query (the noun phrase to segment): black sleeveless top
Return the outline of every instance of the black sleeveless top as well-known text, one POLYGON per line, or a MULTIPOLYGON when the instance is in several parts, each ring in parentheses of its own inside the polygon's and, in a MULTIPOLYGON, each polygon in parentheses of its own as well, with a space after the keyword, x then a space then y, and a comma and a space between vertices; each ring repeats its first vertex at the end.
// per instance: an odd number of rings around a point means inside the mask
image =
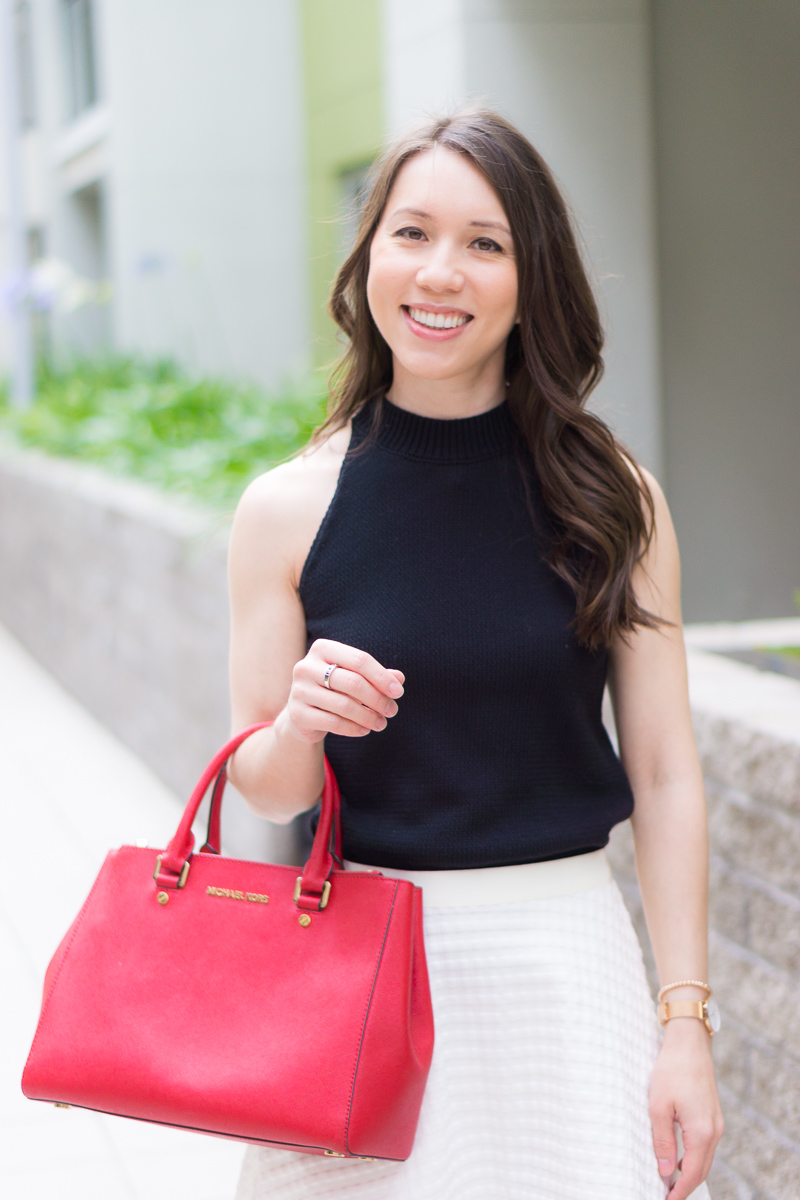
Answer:
POLYGON ((445 420, 420 417, 382 400, 378 434, 355 453, 370 429, 374 401, 354 418, 352 438, 333 499, 312 546, 299 583, 310 642, 322 636, 367 650, 383 665, 405 672, 405 693, 386 729, 357 739, 328 734, 324 747, 341 786, 344 857, 357 862, 409 869, 460 869, 512 864, 570 856, 604 847, 612 826, 630 815, 634 803, 629 783, 600 720, 608 654, 582 648, 569 627, 576 610, 572 592, 542 559, 542 538, 546 523, 532 463, 520 444, 506 404, 472 418, 445 420))

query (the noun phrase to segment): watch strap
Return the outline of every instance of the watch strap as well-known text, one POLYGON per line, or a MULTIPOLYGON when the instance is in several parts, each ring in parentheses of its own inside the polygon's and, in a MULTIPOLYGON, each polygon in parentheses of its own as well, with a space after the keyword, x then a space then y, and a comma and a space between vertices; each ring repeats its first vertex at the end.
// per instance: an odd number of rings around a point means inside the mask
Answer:
POLYGON ((658 1005, 658 1014, 659 1020, 662 1025, 672 1018, 679 1017, 691 1017, 704 1021, 706 1017, 705 1008, 705 1002, 701 1001, 681 1000, 663 1001, 658 1005))
POLYGON ((713 1019, 709 1012, 709 1001, 676 1000, 671 1002, 662 1001, 658 1005, 657 1010, 659 1022, 663 1026, 671 1019, 677 1017, 688 1017, 701 1020, 709 1034, 713 1037, 715 1032, 719 1027, 719 1019, 716 1013, 716 1026, 713 1019))

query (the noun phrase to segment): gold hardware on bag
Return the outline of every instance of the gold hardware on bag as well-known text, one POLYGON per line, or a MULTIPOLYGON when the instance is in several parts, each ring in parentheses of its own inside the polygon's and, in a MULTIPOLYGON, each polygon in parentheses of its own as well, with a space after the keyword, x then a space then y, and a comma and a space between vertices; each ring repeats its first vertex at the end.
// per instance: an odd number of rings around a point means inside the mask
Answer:
MULTIPOLYGON (((331 884, 330 880, 325 880, 319 904, 319 909, 322 910, 327 906, 331 890, 331 884)), ((300 895, 302 884, 302 876, 297 878, 292 900, 296 903, 300 895)))
MULTIPOLYGON (((179 889, 184 887, 189 874, 190 862, 188 859, 184 862, 177 884, 179 889)), ((159 855, 157 859, 153 875, 154 880, 156 880, 161 868, 161 864, 163 855, 159 855)))
POLYGON ((345 1158, 348 1156, 346 1154, 326 1149, 324 1152, 325 1156, 345 1158))
POLYGON ((299 918, 299 924, 305 928, 311 924, 311 918, 308 914, 304 913, 299 918))
POLYGON ((376 1157, 362 1156, 355 1156, 358 1160, 363 1161, 377 1161, 376 1157))
POLYGON ((69 1109, 72 1107, 70 1104, 61 1102, 53 1102, 53 1106, 58 1108, 65 1109, 69 1109))
POLYGON ((163 906, 168 903, 169 899, 168 893, 162 891, 157 894, 157 900, 159 904, 163 906))

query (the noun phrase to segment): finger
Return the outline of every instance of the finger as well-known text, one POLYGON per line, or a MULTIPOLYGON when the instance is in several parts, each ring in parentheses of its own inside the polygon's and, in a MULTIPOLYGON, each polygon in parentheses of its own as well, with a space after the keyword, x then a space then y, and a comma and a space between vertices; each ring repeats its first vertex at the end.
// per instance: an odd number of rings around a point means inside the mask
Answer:
POLYGON ((695 1171, 690 1174, 684 1169, 679 1175, 675 1183, 670 1189, 668 1193, 668 1200, 688 1200, 699 1186, 705 1177, 701 1171, 695 1171))
POLYGON ((310 706, 346 719, 371 730, 381 730, 386 727, 387 717, 382 713, 362 704, 344 693, 320 687, 309 691, 302 690, 298 697, 310 706))
POLYGON ((686 1143, 693 1142, 685 1146, 683 1157, 680 1164, 680 1174, 674 1186, 669 1193, 669 1200, 687 1200, 700 1185, 705 1178, 710 1165, 708 1154, 710 1138, 694 1136, 692 1139, 687 1132, 684 1136, 686 1143))
POLYGON ((657 1161, 659 1173, 663 1179, 667 1180, 675 1170, 677 1165, 677 1148, 674 1127, 674 1111, 672 1107, 657 1107, 651 1106, 651 1118, 654 1150, 657 1161))
POLYGON ((319 639, 313 643, 312 649, 323 658, 326 663, 334 663, 362 676, 378 690, 385 695, 395 698, 402 694, 402 685, 393 672, 384 667, 367 652, 345 644, 326 639, 319 639))
POLYGON ((379 691, 362 676, 354 673, 338 665, 329 677, 329 690, 345 694, 362 704, 387 717, 396 715, 398 708, 396 702, 379 691))
POLYGON ((309 705, 305 706, 309 711, 301 717, 299 722, 307 728, 348 737, 363 737, 373 731, 370 727, 352 721, 347 718, 332 712, 315 708, 309 705))

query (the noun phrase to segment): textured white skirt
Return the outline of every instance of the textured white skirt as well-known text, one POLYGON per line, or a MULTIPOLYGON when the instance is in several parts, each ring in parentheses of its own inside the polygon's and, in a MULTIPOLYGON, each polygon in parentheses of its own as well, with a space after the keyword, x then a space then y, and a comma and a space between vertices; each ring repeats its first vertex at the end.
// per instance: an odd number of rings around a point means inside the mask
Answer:
MULTIPOLYGON (((339 1160, 253 1146, 247 1148, 236 1200, 560 1200, 664 1200, 666 1189, 656 1170, 648 1108, 648 1080, 659 1046, 659 1032, 637 938, 603 851, 567 859, 474 871, 404 872, 381 868, 386 874, 409 878, 423 887, 425 939, 435 1019, 435 1050, 412 1155, 403 1163, 339 1160)), ((705 1184, 693 1193, 693 1200, 709 1200, 705 1184)))

